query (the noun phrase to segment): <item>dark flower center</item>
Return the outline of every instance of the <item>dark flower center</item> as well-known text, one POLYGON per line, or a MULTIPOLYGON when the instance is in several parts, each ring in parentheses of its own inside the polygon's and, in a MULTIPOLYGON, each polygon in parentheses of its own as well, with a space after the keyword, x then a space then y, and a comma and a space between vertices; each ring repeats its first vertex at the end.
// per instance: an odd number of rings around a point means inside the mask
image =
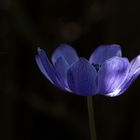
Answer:
POLYGON ((98 72, 101 66, 98 64, 93 64, 95 63, 91 64, 94 66, 97 72, 98 72))

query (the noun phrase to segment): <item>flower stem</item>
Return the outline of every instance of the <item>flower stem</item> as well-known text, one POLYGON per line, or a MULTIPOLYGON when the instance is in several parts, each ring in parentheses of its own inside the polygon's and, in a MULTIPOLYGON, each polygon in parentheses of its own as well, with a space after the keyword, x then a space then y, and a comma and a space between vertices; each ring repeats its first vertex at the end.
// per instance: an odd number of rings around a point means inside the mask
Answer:
POLYGON ((96 131, 95 126, 94 113, 92 100, 92 96, 87 96, 87 104, 88 110, 89 122, 90 134, 91 140, 96 140, 96 131))

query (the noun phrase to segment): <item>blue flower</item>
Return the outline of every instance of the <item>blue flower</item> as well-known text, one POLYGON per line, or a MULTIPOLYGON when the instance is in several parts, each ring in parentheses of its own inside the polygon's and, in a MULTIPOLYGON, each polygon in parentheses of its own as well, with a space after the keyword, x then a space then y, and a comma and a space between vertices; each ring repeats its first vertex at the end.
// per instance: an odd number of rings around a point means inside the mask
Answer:
POLYGON ((39 68, 46 78, 52 83, 58 87, 66 91, 71 92, 77 95, 86 96, 93 96, 97 94, 113 97, 113 96, 117 96, 125 92, 126 90, 138 76, 140 73, 140 55, 139 55, 130 62, 129 61, 126 57, 122 57, 121 49, 119 45, 114 44, 110 45, 104 45, 100 46, 93 52, 88 60, 82 57, 79 57, 74 49, 70 46, 66 44, 61 44, 54 52, 51 59, 52 62, 50 62, 46 54, 42 49, 38 48, 38 55, 36 55, 36 61, 39 68))

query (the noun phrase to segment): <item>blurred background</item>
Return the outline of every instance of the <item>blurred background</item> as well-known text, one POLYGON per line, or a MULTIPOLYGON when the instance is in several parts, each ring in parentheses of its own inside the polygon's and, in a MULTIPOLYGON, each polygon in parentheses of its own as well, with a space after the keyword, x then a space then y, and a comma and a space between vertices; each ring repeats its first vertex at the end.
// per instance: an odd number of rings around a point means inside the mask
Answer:
MULTIPOLYGON (((58 89, 49 82, 42 74, 38 68, 35 61, 35 55, 37 52, 37 47, 39 46, 45 50, 50 58, 52 53, 60 43, 66 43, 71 44, 75 48, 79 55, 88 58, 94 49, 99 45, 116 43, 122 45, 123 56, 127 56, 130 60, 140 54, 140 7, 140 0, 80 0, 9 0, 1 0, 0 3, 0 130, 0 140, 59 140, 90 140, 89 133, 87 108, 86 103, 86 98, 67 93, 58 89)), ((112 98, 100 96, 95 96, 94 101, 95 113, 97 136, 98 140, 140 140, 140 93, 139 88, 140 78, 138 78, 130 88, 122 95, 118 97, 112 98)))

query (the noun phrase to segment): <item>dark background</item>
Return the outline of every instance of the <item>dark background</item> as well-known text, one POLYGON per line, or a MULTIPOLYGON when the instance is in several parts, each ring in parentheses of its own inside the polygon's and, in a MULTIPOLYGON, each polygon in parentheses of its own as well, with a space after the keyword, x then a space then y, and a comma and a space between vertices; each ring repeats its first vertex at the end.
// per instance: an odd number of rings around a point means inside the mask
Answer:
MULTIPOLYGON (((58 89, 54 86, 42 75, 37 66, 34 57, 37 52, 36 50, 38 46, 44 49, 50 57, 56 47, 61 43, 69 43, 76 49, 79 55, 88 58, 92 52, 98 45, 116 43, 122 45, 123 56, 127 56, 130 60, 135 57, 140 53, 140 0, 55 0, 1 0, 0 3, 0 140, 56 140, 60 139, 69 140, 90 140, 89 134, 88 119, 86 104, 86 98, 67 93, 58 89)), ((97 134, 97 140, 140 140, 140 96, 139 85, 140 79, 138 78, 135 82, 123 95, 113 98, 98 96, 94 97, 95 114, 97 134)))

